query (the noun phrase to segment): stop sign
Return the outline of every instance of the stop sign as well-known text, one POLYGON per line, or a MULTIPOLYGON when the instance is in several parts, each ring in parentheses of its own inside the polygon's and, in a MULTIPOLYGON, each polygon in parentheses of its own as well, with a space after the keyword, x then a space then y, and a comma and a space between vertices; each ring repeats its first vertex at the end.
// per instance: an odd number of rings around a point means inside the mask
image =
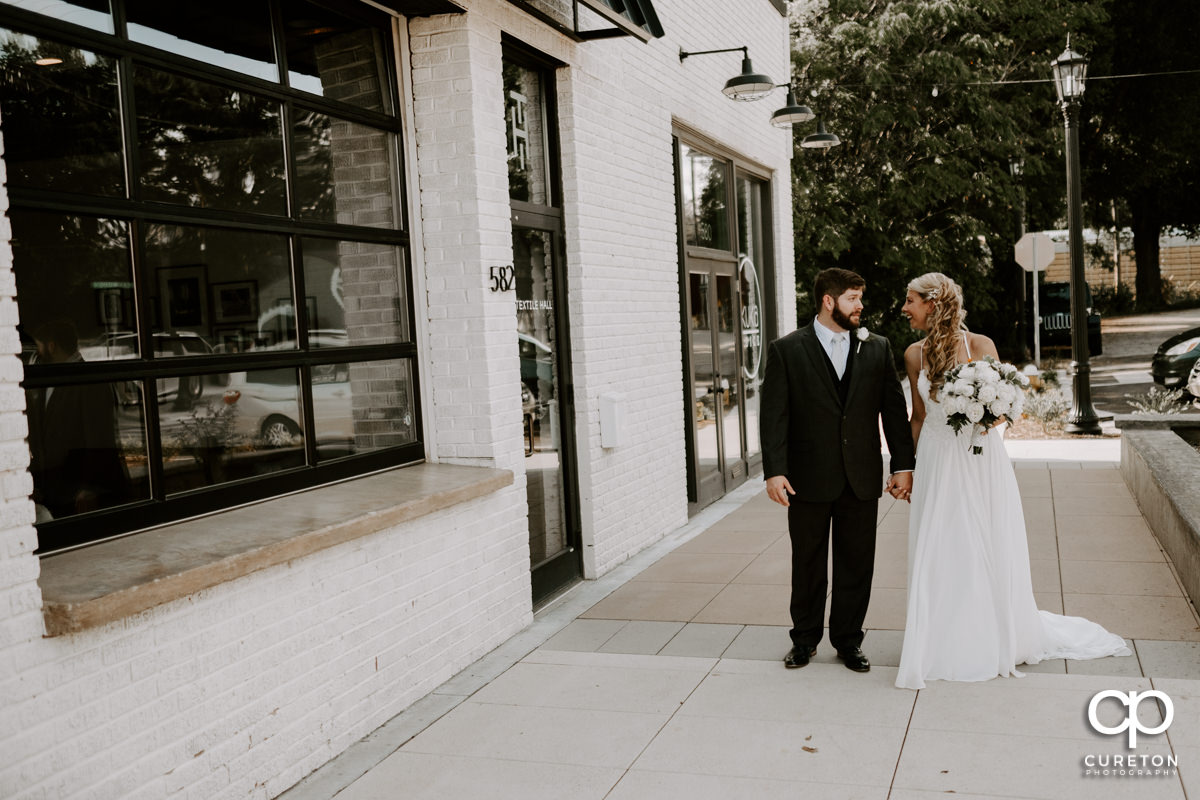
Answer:
POLYGON ((1055 254, 1054 242, 1048 234, 1038 232, 1024 234, 1014 247, 1015 261, 1027 271, 1035 272, 1044 270, 1053 261, 1055 254))

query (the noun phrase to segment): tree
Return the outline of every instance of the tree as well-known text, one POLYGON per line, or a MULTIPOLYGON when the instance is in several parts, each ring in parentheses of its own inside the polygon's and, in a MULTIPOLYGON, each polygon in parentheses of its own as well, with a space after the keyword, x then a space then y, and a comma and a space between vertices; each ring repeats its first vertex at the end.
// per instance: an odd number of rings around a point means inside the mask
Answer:
POLYGON ((1009 158, 1022 157, 1031 219, 1044 222, 1061 216, 1064 187, 1061 155, 1054 152, 1054 136, 1061 136, 1061 121, 1050 85, 999 82, 1049 80, 1051 59, 1061 51, 1067 32, 1093 28, 1104 19, 1098 4, 1048 0, 819 0, 793 9, 798 46, 794 55, 794 84, 844 144, 824 154, 798 150, 793 161, 796 256, 802 319, 811 309, 807 291, 816 272, 832 265, 854 270, 866 277, 871 305, 867 324, 891 336, 897 345, 914 338, 898 313, 907 280, 927 271, 945 272, 965 287, 972 328, 991 334, 1003 348, 1016 349, 1016 312, 1023 276, 1011 257, 1017 231, 1020 187, 1009 171, 1009 158))
POLYGON ((1200 13, 1190 0, 1111 0, 1111 22, 1097 33, 1094 51, 1084 53, 1091 61, 1083 111, 1086 122, 1081 127, 1084 193, 1097 228, 1112 225, 1111 209, 1115 203, 1132 227, 1137 268, 1136 293, 1138 309, 1149 310, 1164 306, 1163 283, 1159 265, 1159 237, 1165 228, 1196 228, 1200 223, 1200 159, 1196 152, 1197 129, 1200 124, 1200 74, 1144 75, 1200 69, 1194 45, 1200 35, 1200 13), (1146 75, 1107 80, 1103 76, 1146 75))

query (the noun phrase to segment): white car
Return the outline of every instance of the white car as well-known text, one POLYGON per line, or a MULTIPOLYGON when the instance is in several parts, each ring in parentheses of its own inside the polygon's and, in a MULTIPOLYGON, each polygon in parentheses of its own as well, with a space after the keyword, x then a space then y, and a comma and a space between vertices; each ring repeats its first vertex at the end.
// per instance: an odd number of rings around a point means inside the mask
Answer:
MULTIPOLYGON (((303 425, 296 368, 282 368, 231 373, 222 400, 236 411, 235 429, 242 438, 271 447, 299 445, 303 442, 303 425)), ((349 368, 347 364, 316 365, 312 369, 312 398, 318 445, 322 447, 352 446, 354 438, 349 368)))

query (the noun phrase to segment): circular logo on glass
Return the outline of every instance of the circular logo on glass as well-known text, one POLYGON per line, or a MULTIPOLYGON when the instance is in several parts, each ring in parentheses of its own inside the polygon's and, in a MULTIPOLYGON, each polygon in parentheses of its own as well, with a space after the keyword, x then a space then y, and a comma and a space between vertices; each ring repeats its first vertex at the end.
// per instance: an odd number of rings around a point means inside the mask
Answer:
POLYGON ((742 286, 741 329, 743 355, 742 360, 744 377, 748 380, 757 382, 761 380, 762 358, 762 291, 757 270, 749 257, 743 254, 739 261, 739 274, 742 286))

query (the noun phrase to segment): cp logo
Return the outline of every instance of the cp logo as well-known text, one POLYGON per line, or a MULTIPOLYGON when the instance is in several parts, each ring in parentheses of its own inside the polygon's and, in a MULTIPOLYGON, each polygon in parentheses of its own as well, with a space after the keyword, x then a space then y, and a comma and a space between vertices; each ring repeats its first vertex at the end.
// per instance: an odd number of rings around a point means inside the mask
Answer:
POLYGON ((1091 725, 1097 732, 1108 735, 1116 735, 1128 730, 1129 750, 1135 750, 1138 732, 1150 735, 1158 734, 1167 730, 1173 720, 1174 712, 1173 703, 1167 694, 1158 690, 1142 692, 1131 691, 1127 694, 1116 690, 1106 690, 1098 693, 1091 699, 1088 708, 1088 719, 1091 725), (1103 725, 1096 716, 1099 703, 1108 698, 1115 699, 1127 708, 1126 718, 1117 726, 1111 727, 1103 725), (1163 722, 1158 727, 1150 728, 1143 726, 1138 715, 1139 704, 1146 698, 1154 698, 1160 700, 1163 707, 1163 722))

